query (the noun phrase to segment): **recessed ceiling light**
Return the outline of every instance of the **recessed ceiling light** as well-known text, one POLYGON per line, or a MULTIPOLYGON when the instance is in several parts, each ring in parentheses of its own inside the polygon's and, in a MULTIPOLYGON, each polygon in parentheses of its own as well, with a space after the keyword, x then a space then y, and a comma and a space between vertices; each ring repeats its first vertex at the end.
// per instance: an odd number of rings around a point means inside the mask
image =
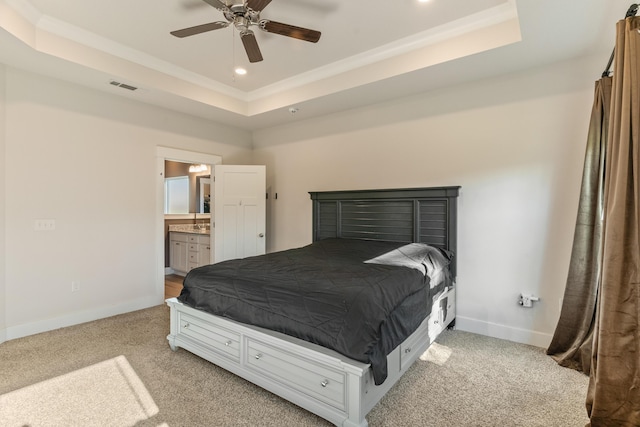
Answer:
POLYGON ((235 70, 235 73, 238 75, 245 75, 247 74, 247 70, 241 67, 237 67, 235 70))

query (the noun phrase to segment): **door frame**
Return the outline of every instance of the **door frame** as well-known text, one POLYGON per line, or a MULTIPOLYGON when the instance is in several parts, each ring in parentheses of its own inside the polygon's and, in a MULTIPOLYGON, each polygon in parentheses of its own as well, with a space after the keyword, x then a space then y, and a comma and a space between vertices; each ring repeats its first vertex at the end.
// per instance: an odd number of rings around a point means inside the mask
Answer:
MULTIPOLYGON (((210 166, 213 174, 213 167, 217 164, 222 164, 222 157, 218 155, 160 146, 156 146, 156 153, 156 230, 156 291, 160 304, 164 301, 165 252, 164 217, 164 198, 165 160, 168 160, 187 163, 206 164, 210 166)), ((212 214, 209 222, 213 221, 212 214)), ((213 257, 213 251, 211 251, 211 257, 213 257)), ((213 230, 213 226, 209 229, 213 230)))

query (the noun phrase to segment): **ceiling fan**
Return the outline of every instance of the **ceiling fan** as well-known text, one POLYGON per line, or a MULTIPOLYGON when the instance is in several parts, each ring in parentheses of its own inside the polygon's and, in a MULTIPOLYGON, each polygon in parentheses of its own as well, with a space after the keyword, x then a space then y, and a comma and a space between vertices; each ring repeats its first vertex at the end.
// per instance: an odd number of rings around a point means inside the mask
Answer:
POLYGON ((263 58, 254 33, 249 27, 256 26, 264 31, 314 43, 320 39, 321 33, 317 31, 265 19, 260 19, 260 14, 265 7, 269 5, 272 0, 202 0, 222 12, 227 21, 218 21, 187 28, 170 32, 174 36, 181 38, 227 27, 231 24, 238 30, 247 55, 251 63, 262 61, 263 58))

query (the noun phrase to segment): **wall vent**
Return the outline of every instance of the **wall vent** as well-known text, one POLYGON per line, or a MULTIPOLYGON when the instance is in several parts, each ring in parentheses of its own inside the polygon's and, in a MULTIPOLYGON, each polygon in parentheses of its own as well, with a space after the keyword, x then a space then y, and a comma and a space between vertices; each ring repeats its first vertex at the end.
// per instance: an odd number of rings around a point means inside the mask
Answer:
POLYGON ((121 88, 133 91, 137 90, 138 88, 127 84, 112 80, 111 82, 110 80, 110 85, 116 86, 121 88))

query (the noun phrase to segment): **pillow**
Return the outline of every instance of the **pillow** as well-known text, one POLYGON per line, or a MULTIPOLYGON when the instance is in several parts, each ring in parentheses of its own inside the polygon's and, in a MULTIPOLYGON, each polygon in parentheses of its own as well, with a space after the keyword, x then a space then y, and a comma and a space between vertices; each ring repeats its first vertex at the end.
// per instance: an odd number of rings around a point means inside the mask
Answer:
POLYGON ((409 267, 417 270, 430 278, 430 284, 431 288, 435 287, 444 279, 443 274, 450 263, 453 256, 452 252, 441 249, 421 243, 410 243, 372 259, 365 261, 365 263, 409 267))

